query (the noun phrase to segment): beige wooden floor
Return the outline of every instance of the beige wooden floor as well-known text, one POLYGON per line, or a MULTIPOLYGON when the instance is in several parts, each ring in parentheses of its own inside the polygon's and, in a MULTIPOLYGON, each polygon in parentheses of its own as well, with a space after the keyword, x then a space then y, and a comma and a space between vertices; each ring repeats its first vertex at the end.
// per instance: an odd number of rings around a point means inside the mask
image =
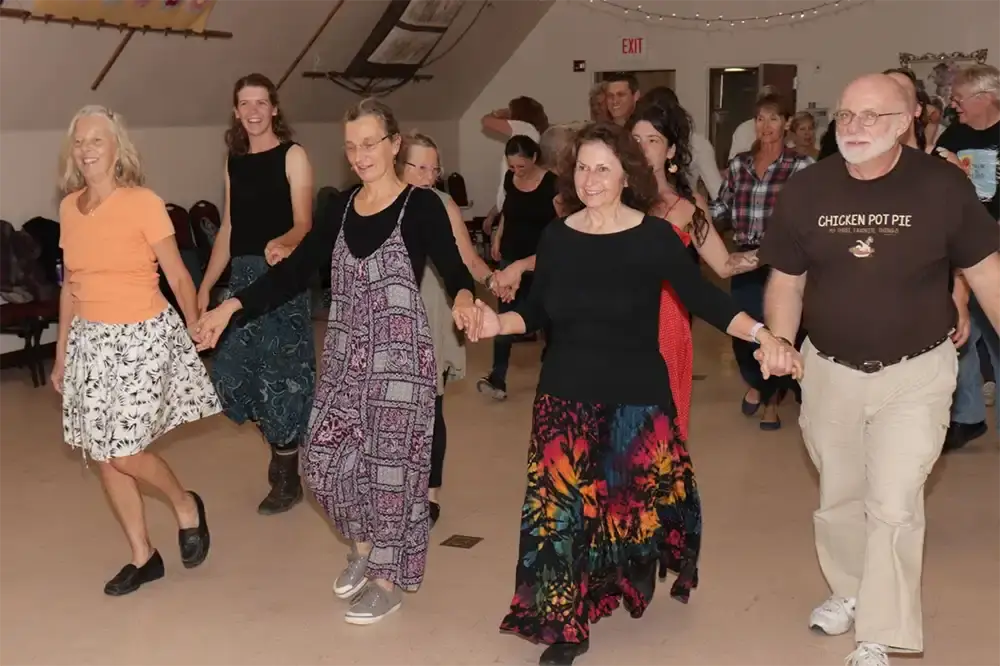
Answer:
MULTIPOLYGON (((0 609, 2 664, 131 665, 536 664, 539 648, 497 631, 512 592, 530 404, 537 372, 537 346, 515 347, 509 402, 492 405, 475 392, 472 380, 449 386, 446 404, 450 440, 443 496, 443 517, 434 532, 425 585, 396 615, 373 627, 346 626, 330 587, 347 551, 311 503, 282 516, 260 518, 254 510, 265 491, 266 449, 251 427, 236 428, 220 416, 180 429, 158 445, 184 483, 204 496, 213 535, 213 550, 205 566, 190 572, 180 566, 174 525, 166 506, 152 498, 147 505, 152 534, 168 565, 167 578, 125 598, 104 597, 101 586, 128 559, 127 548, 94 475, 62 444, 58 398, 50 389, 32 389, 25 371, 6 370, 0 379, 0 609), (479 536, 485 540, 469 551, 436 545, 452 534, 479 536)), ((783 407, 784 429, 766 434, 739 414, 740 382, 735 375, 726 339, 697 325, 695 371, 708 377, 695 383, 691 446, 704 503, 705 525, 700 587, 685 607, 661 592, 644 618, 636 622, 621 613, 595 626, 591 650, 579 666, 610 664, 744 665, 839 665, 852 646, 850 637, 820 638, 805 629, 808 612, 827 592, 815 561, 810 514, 817 500, 816 479, 802 450, 793 401, 783 407)), ((949 666, 1000 664, 1000 516, 996 429, 968 449, 941 462, 935 472, 929 497, 925 597, 926 657, 901 663, 949 666)), ((485 368, 489 350, 481 346, 472 353, 473 377, 485 368)))

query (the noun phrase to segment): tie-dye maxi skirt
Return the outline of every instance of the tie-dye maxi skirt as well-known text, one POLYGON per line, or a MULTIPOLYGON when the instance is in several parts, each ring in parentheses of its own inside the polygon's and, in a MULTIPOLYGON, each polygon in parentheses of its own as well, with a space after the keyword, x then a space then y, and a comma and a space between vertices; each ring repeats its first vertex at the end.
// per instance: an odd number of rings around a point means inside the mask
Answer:
POLYGON ((641 617, 653 597, 659 560, 677 574, 670 596, 685 603, 696 584, 701 531, 701 508, 690 457, 677 430, 673 405, 661 406, 607 405, 569 401, 542 394, 535 399, 527 470, 528 483, 523 507, 515 595, 501 629, 541 643, 580 642, 589 637, 590 623, 609 615, 622 603, 634 618, 641 617))

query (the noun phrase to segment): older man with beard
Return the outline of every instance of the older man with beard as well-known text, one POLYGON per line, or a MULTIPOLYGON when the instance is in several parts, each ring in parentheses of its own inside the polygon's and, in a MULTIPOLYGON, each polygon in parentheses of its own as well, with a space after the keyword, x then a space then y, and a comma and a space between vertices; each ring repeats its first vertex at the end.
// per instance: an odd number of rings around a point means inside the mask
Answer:
POLYGON ((820 506, 814 516, 816 545, 820 564, 833 595, 810 615, 810 627, 834 636, 855 629, 856 649, 847 660, 851 666, 887 666, 887 652, 923 652, 920 588, 925 527, 924 484, 942 449, 956 380, 957 355, 949 335, 955 324, 955 311, 947 290, 951 265, 961 269, 996 329, 1000 307, 1000 264, 996 226, 962 172, 946 162, 898 143, 913 121, 912 104, 899 84, 884 75, 869 75, 849 84, 834 115, 840 153, 792 177, 779 197, 759 258, 773 268, 765 298, 766 322, 775 335, 793 339, 803 317, 810 337, 804 346, 803 402, 800 423, 808 452, 820 475, 820 506))

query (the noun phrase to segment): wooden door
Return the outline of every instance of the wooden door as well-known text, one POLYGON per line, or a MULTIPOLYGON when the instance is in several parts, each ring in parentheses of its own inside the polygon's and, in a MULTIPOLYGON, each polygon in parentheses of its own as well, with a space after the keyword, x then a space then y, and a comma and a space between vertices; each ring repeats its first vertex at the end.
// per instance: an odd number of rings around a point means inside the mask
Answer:
POLYGON ((781 64, 760 64, 758 71, 759 89, 767 85, 774 87, 778 93, 786 100, 789 106, 787 112, 794 114, 797 108, 797 65, 781 64))

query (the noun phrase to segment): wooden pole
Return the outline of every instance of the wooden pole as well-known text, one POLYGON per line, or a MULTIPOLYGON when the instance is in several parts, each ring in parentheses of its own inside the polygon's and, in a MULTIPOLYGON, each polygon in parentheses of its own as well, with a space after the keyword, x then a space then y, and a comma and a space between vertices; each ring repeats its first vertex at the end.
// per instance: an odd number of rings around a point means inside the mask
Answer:
POLYGON ((280 89, 283 84, 293 72, 318 39, 344 3, 344 0, 337 0, 329 13, 314 34, 288 68, 277 84, 275 88, 280 89))
POLYGON ((91 87, 91 91, 96 91, 120 56, 136 31, 134 28, 128 30, 94 81, 91 87))
POLYGON ((138 31, 145 33, 159 33, 171 36, 193 37, 206 39, 231 39, 234 35, 229 32, 210 30, 205 30, 200 32, 192 30, 177 30, 169 28, 154 28, 147 26, 136 26, 125 24, 115 24, 100 20, 84 20, 76 18, 63 18, 50 15, 38 15, 25 10, 0 7, 0 18, 20 20, 24 22, 28 21, 63 24, 71 27, 80 26, 94 27, 98 29, 105 28, 112 29, 138 31))

